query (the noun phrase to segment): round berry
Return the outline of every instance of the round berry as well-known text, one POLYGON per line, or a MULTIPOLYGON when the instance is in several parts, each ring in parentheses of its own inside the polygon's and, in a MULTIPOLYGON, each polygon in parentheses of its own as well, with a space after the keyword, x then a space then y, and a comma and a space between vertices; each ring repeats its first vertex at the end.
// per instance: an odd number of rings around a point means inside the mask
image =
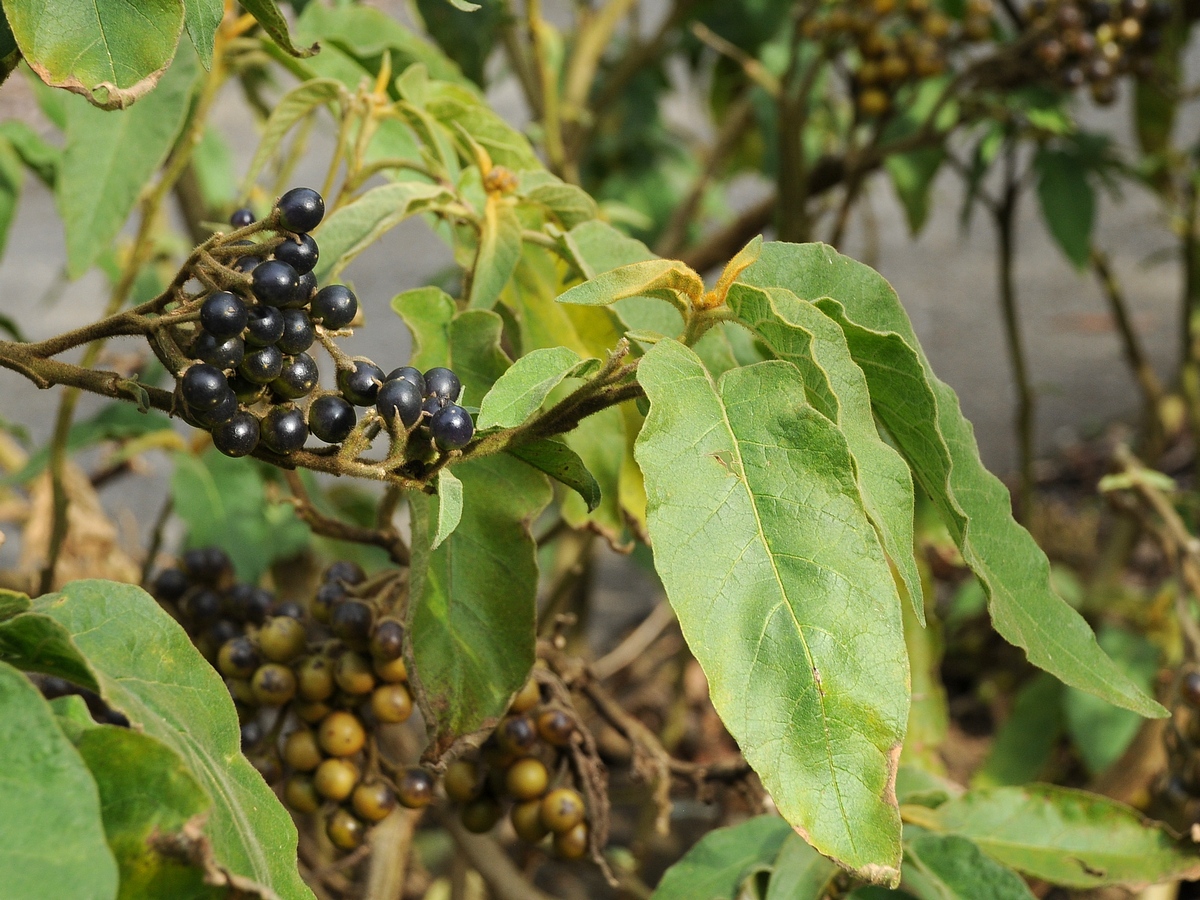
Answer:
POLYGON ((395 369, 386 376, 386 381, 392 381, 397 379, 401 379, 411 382, 417 389, 423 398, 426 394, 426 387, 424 377, 421 371, 411 366, 406 366, 395 369))
POLYGON ((238 368, 238 373, 249 382, 261 385, 268 385, 281 375, 283 364, 283 357, 278 347, 274 345, 257 348, 246 355, 238 368))
POLYGON ((281 310, 268 306, 259 305, 250 309, 246 331, 246 342, 252 346, 261 347, 276 344, 281 338, 285 329, 285 323, 281 310))
POLYGON ((461 384, 459 379, 451 369, 443 367, 434 367, 424 373, 425 389, 426 396, 435 396, 447 402, 457 402, 461 390, 461 384))
POLYGON ((371 698, 371 709, 378 721, 386 723, 398 723, 406 721, 411 715, 413 706, 411 695, 404 683, 383 684, 375 689, 371 698))
POLYGON ((206 332, 202 332, 197 337, 192 346, 191 351, 192 356, 218 368, 223 370, 236 368, 244 358, 245 352, 245 346, 243 340, 239 337, 233 337, 223 340, 214 337, 206 332))
POLYGON ((502 814, 502 809, 494 799, 484 796, 465 804, 462 808, 460 815, 460 820, 464 828, 472 833, 481 834, 489 832, 499 820, 502 814))
POLYGON ((238 258, 234 263, 232 267, 234 270, 243 273, 252 273, 255 268, 260 265, 262 261, 261 257, 251 255, 247 255, 238 258))
POLYGON ((227 641, 222 645, 218 655, 217 669, 227 677, 245 679, 251 677, 257 669, 260 663, 260 656, 253 644, 248 638, 241 636, 227 641))
POLYGON ((560 788, 550 792, 541 801, 542 822, 552 831, 558 834, 567 832, 584 820, 585 810, 583 800, 576 791, 566 788, 560 788))
POLYGON ((530 678, 514 697, 510 704, 509 711, 513 713, 520 713, 527 712, 539 703, 541 699, 539 685, 535 679, 530 678))
POLYGON ((352 796, 352 803, 355 813, 370 822, 378 822, 385 818, 396 808, 397 802, 395 794, 389 786, 381 782, 361 783, 355 790, 352 796))
POLYGON ((237 296, 227 291, 220 291, 208 296, 201 305, 199 319, 202 328, 214 337, 223 340, 240 335, 248 320, 248 310, 244 302, 237 296))
POLYGON ((262 420, 261 428, 262 432, 261 439, 266 446, 278 454, 287 454, 303 448, 308 435, 308 430, 302 413, 299 410, 276 406, 262 420))
POLYGON ((185 371, 181 380, 181 393, 190 410, 194 413, 215 410, 232 393, 227 380, 221 370, 207 363, 199 363, 191 366, 185 371))
POLYGON ((542 740, 556 747, 566 747, 570 745, 571 739, 575 732, 575 723, 567 713, 559 709, 547 709, 537 717, 537 727, 538 733, 542 740))
POLYGON ((302 814, 308 814, 316 812, 321 807, 321 797, 317 792, 312 778, 308 775, 294 774, 287 780, 284 790, 284 800, 291 809, 302 814))
POLYGON ((237 397, 230 388, 216 408, 193 413, 192 417, 197 425, 210 430, 227 421, 238 411, 239 406, 237 397))
POLYGON ((310 724, 317 724, 333 711, 332 707, 322 701, 303 701, 293 705, 294 710, 301 721, 310 724))
POLYGON ((220 547, 208 546, 188 550, 184 555, 183 560, 184 569, 192 579, 210 585, 215 585, 232 571, 232 563, 228 555, 220 547))
POLYGON ((252 678, 251 687, 255 699, 260 705, 274 707, 285 705, 295 695, 295 677, 289 667, 276 663, 268 663, 259 667, 252 678))
POLYGON ((242 228, 253 224, 256 220, 254 213, 249 207, 242 207, 235 210, 230 217, 230 224, 235 228, 242 228))
POLYGON ((526 757, 515 762, 505 773, 505 786, 509 794, 518 800, 527 801, 540 797, 544 794, 549 783, 549 775, 543 763, 533 757, 526 757))
POLYGON ((158 599, 170 602, 175 602, 181 598, 190 585, 189 577, 182 570, 175 568, 163 569, 156 577, 153 586, 153 593, 158 599))
POLYGON ((313 319, 320 322, 326 329, 335 330, 348 326, 354 319, 358 310, 358 300, 350 289, 342 285, 328 285, 317 292, 311 301, 311 312, 313 319))
POLYGON ((321 701, 329 698, 333 694, 335 687, 332 661, 324 656, 314 656, 307 659, 298 667, 297 674, 298 686, 297 690, 300 697, 307 701, 321 701))
POLYGON ((353 405, 340 396, 332 395, 324 395, 314 400, 308 409, 308 425, 313 435, 327 443, 339 443, 347 438, 356 424, 357 416, 353 405))
POLYGON ((277 342, 279 348, 284 354, 294 355, 308 350, 312 345, 315 339, 315 333, 312 322, 307 312, 302 309, 284 309, 282 313, 284 324, 284 330, 277 342))
POLYGON ((330 617, 330 627, 334 634, 348 644, 355 646, 365 646, 369 640, 373 623, 374 613, 370 606, 362 601, 346 600, 334 607, 330 617))
POLYGON ((291 266, 278 260, 267 260, 255 267, 252 273, 252 289, 258 300, 268 305, 279 307, 289 306, 295 301, 299 286, 299 276, 291 266))
POLYGON ((497 744, 501 750, 508 754, 520 756, 530 752, 536 744, 538 737, 537 729, 531 720, 523 715, 510 715, 501 721, 494 732, 497 744))
POLYGON ((283 400, 295 400, 306 396, 314 390, 318 382, 319 374, 316 362, 309 354, 301 352, 285 360, 279 376, 271 382, 271 388, 277 397, 283 400))
POLYGON ((350 586, 359 584, 366 580, 366 574, 362 567, 354 561, 340 560, 333 563, 326 569, 321 580, 326 583, 339 583, 350 586))
POLYGON ((460 406, 450 403, 434 415, 430 423, 430 432, 438 448, 444 452, 463 448, 471 439, 474 432, 474 426, 469 414, 460 406))
POLYGON ((319 256, 319 251, 317 243, 309 234, 302 233, 285 239, 274 251, 275 258, 288 264, 300 275, 310 272, 317 263, 319 256))
POLYGON ((383 379, 383 371, 373 363, 359 360, 354 362, 352 368, 338 368, 336 380, 338 387, 345 399, 357 406, 369 406, 375 404, 383 379))
POLYGON ((537 844, 549 833, 549 829, 541 822, 540 813, 540 801, 536 799, 515 804, 510 813, 510 820, 519 839, 530 844, 537 844))
POLYGON ((478 796, 482 787, 480 767, 474 762, 466 759, 458 759, 448 766, 443 776, 443 786, 448 796, 454 801, 461 804, 466 803, 478 796))
POLYGON ((309 232, 321 222, 325 212, 325 205, 322 197, 317 191, 306 187, 297 187, 288 191, 280 197, 276 204, 279 215, 280 224, 289 231, 297 233, 309 232))
POLYGON ((269 591, 249 584, 237 584, 226 595, 225 611, 238 622, 248 622, 262 625, 274 599, 269 591))
POLYGON ((399 683, 407 681, 407 669, 402 656, 395 659, 386 661, 379 659, 374 659, 374 670, 381 680, 388 683, 399 683))
POLYGON ((263 656, 272 662, 287 663, 299 656, 305 649, 307 641, 306 631, 303 625, 295 619, 287 616, 276 616, 267 620, 259 631, 258 642, 263 656))
POLYGON ((556 833, 553 842, 554 851, 560 858, 568 860, 576 860, 581 859, 587 854, 589 843, 589 832, 587 824, 583 822, 579 822, 567 831, 556 833))
POLYGON ((299 276, 296 300, 293 306, 298 307, 304 307, 309 305, 317 291, 318 287, 317 278, 313 272, 306 272, 299 276))
POLYGON ((396 418, 399 417, 399 430, 405 430, 416 424, 421 415, 423 399, 417 387, 406 379, 387 380, 379 390, 376 400, 376 408, 391 430, 395 426, 396 418))
POLYGON ((353 651, 346 651, 339 656, 334 673, 335 680, 339 688, 348 695, 364 695, 369 693, 374 689, 376 680, 370 664, 362 655, 353 651))
POLYGON ((401 623, 395 619, 387 618, 378 622, 371 633, 370 648, 373 657, 377 660, 389 661, 400 657, 403 651, 404 629, 401 623))
POLYGON ((315 770, 324 759, 314 733, 306 728, 291 733, 285 741, 283 746, 282 755, 284 762, 294 770, 307 772, 315 770))
POLYGON ((326 825, 326 833, 330 840, 337 848, 347 851, 353 850, 360 846, 366 833, 366 825, 345 809, 339 808, 330 817, 326 825))
MULTIPOLYGON (((339 583, 326 583, 319 586, 310 606, 310 612, 315 620, 324 624, 329 624, 333 608, 344 599, 346 591, 339 583)), ((312 411, 310 407, 310 428, 312 428, 312 411)))
POLYGON ((347 759, 334 758, 324 760, 315 771, 313 778, 315 788, 320 795, 330 800, 341 801, 350 796, 360 776, 357 766, 347 759))
POLYGON ((445 407, 446 403, 441 398, 430 396, 425 399, 422 405, 423 420, 421 426, 421 428, 427 431, 432 417, 445 407))
POLYGON ((329 756, 344 757, 351 756, 363 749, 366 739, 366 734, 363 726, 356 716, 346 711, 335 711, 326 717, 319 726, 318 739, 321 747, 329 756))
POLYGON ((397 798, 402 805, 410 809, 418 809, 429 805, 433 798, 435 784, 433 776, 425 769, 418 767, 410 767, 403 774, 397 783, 397 798))
POLYGON ((215 656, 219 654, 219 649, 227 643, 241 635, 241 630, 233 621, 223 618, 212 625, 203 637, 216 652, 210 655, 215 656))
POLYGON ((204 625, 215 621, 219 618, 221 605, 220 597, 215 591, 205 589, 192 592, 185 596, 183 603, 183 614, 196 625, 204 625))
POLYGON ((260 426, 257 417, 248 411, 238 410, 228 419, 212 428, 213 445, 224 455, 235 458, 247 456, 257 448, 260 438, 260 426))
POLYGON ((239 402, 248 406, 253 405, 264 398, 266 391, 265 386, 254 384, 236 372, 230 380, 230 386, 239 402))

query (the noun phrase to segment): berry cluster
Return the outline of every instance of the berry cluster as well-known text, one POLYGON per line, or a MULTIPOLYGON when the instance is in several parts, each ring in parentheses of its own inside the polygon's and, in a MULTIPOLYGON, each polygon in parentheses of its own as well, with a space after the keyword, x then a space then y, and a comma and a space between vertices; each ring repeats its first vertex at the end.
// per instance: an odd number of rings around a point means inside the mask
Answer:
MULTIPOLYGON (((248 288, 212 291, 199 302, 198 324, 188 352, 195 361, 180 374, 178 392, 186 419, 210 431, 216 448, 234 458, 253 453, 260 444, 283 456, 303 448, 310 434, 331 445, 345 441, 359 422, 355 407, 375 407, 392 436, 407 435, 419 428, 427 446, 430 438, 442 452, 464 447, 474 433, 470 415, 457 402, 462 386, 450 370, 437 367, 425 373, 405 366, 387 375, 370 360, 337 358, 337 392, 318 392, 319 367, 308 351, 318 338, 348 327, 358 313, 358 299, 346 286, 335 284, 319 289, 313 271, 320 255, 316 241, 307 233, 324 218, 324 201, 315 190, 297 187, 282 195, 276 206, 276 219, 284 237, 267 256, 256 255, 252 241, 243 242, 248 251, 234 263, 233 270, 250 275, 248 288), (315 394, 304 411, 296 404, 315 394)), ((236 228, 255 224, 250 209, 239 209, 230 220, 236 228)))
POLYGON ((1117 97, 1116 79, 1130 72, 1143 73, 1163 41, 1163 29, 1171 15, 1170 0, 1033 0, 1026 13, 1026 28, 1034 39, 1033 53, 1042 71, 1063 87, 1073 89, 1087 85, 1096 103, 1110 105, 1117 97))

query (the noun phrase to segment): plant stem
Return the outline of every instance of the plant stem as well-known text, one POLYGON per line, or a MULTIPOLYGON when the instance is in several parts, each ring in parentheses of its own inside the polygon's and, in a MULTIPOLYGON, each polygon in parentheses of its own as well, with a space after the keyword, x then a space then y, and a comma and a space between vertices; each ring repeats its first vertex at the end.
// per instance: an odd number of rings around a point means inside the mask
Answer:
POLYGON ((578 172, 567 173, 565 152, 563 144, 557 73, 551 66, 543 33, 546 26, 541 14, 541 0, 525 0, 526 20, 541 102, 541 119, 544 135, 544 146, 549 166, 554 173, 573 181, 578 182, 578 172))

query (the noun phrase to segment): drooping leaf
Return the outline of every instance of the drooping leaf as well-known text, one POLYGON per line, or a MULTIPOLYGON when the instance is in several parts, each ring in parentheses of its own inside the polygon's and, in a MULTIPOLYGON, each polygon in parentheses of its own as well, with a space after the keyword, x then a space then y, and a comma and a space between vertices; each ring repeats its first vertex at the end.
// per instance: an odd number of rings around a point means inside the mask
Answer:
POLYGON ((834 864, 819 854, 798 835, 792 832, 786 838, 775 860, 770 876, 765 900, 820 900, 827 895, 829 884, 838 870, 834 864))
POLYGON ((203 66, 206 70, 211 68, 216 31, 221 23, 224 11, 224 0, 184 0, 185 10, 185 25, 191 41, 203 66))
POLYGON ((624 417, 620 409, 611 407, 583 419, 578 426, 563 436, 564 440, 579 457, 601 487, 601 502, 594 509, 588 509, 584 498, 565 496, 561 509, 564 520, 572 527, 577 529, 588 527, 605 537, 613 548, 620 552, 627 552, 632 548, 620 504, 619 481, 627 450, 624 417))
POLYGON ((453 299, 439 288, 431 286, 412 289, 397 295, 391 302, 392 308, 401 318, 412 334, 413 348, 409 364, 423 371, 435 366, 444 366, 450 355, 449 344, 449 325, 455 314, 455 305, 453 299))
POLYGON ((887 156, 885 166, 905 213, 911 234, 915 236, 921 231, 928 217, 932 189, 937 174, 945 158, 945 151, 940 148, 930 148, 887 156))
POLYGON ((1062 698, 1066 688, 1058 681, 1043 672, 1023 686, 1016 696, 1011 715, 998 730, 985 762, 972 778, 972 787, 984 787, 1024 784, 1038 779, 1050 760, 1063 730, 1062 698))
POLYGON ((1196 878, 1200 873, 1200 853, 1194 844, 1176 839, 1161 826, 1143 819, 1136 810, 1100 795, 1051 785, 1031 785, 1024 787, 1002 787, 971 791, 931 812, 931 821, 938 830, 970 839, 993 859, 1027 874, 1065 887, 1084 888, 1114 885, 1138 886, 1170 880, 1196 878))
POLYGON ((679 861, 665 872, 651 900, 734 900, 743 881, 754 871, 768 869, 792 831, 786 822, 776 816, 757 816, 737 825, 713 830, 700 839, 679 861))
POLYGON ((275 892, 282 900, 312 900, 313 895, 300 878, 295 865, 296 830, 289 815, 241 752, 237 715, 227 689, 218 673, 207 664, 181 627, 147 594, 136 586, 94 580, 69 583, 63 590, 34 600, 34 612, 66 629, 108 704, 124 713, 135 727, 166 745, 180 758, 214 804, 204 827, 216 866, 275 892))
POLYGON ((624 298, 642 296, 664 299, 679 308, 682 304, 679 294, 695 298, 704 292, 704 284, 698 275, 679 260, 653 259, 622 266, 608 271, 561 294, 557 301, 561 303, 587 305, 609 305, 624 298))
POLYGON ((494 427, 511 428, 522 423, 543 404, 550 394, 580 363, 580 356, 568 347, 536 349, 517 360, 498 380, 481 402, 477 426, 481 430, 494 427))
POLYGON ((1085 267, 1089 260, 1095 212, 1095 192, 1089 180, 1089 171, 1078 154, 1059 149, 1040 148, 1033 162, 1037 173, 1037 192, 1043 217, 1051 234, 1067 258, 1079 269, 1085 267))
POLYGON ((1025 882, 1017 873, 989 858, 972 842, 961 837, 929 834, 922 834, 906 843, 904 887, 923 900, 1033 900, 1034 896, 1025 882))
POLYGON ((803 375, 808 402, 841 428, 854 459, 854 473, 865 504, 885 549, 898 568, 919 621, 924 624, 924 604, 921 581, 913 552, 914 495, 910 470, 901 456, 880 437, 874 419, 866 378, 853 359, 842 330, 820 310, 786 290, 774 289, 760 290, 734 284, 726 299, 740 321, 748 326, 777 358, 793 363, 803 375))
POLYGON ((463 506, 458 526, 435 551, 431 546, 436 527, 434 504, 425 494, 410 495, 413 535, 409 623, 415 671, 411 673, 425 718, 440 743, 479 728, 501 715, 514 692, 524 683, 534 662, 536 599, 538 573, 530 525, 552 496, 544 476, 515 459, 500 454, 467 462, 454 468, 463 485, 463 506))
POLYGON ((438 472, 437 485, 436 529, 430 545, 430 551, 436 550, 455 529, 461 518, 463 502, 463 484, 447 467, 438 472))
POLYGON ((66 105, 66 145, 56 185, 56 202, 66 230, 68 273, 73 279, 83 274, 119 233, 143 188, 169 152, 187 114, 196 69, 194 53, 182 52, 151 94, 128 109, 107 112, 70 97, 66 105))
MULTIPOLYGON (((279 147, 288 131, 299 122, 323 106, 342 102, 347 92, 340 82, 326 77, 304 82, 286 93, 275 105, 265 125, 254 156, 243 179, 242 194, 248 195, 263 168, 279 147)), ((322 261, 326 255, 322 246, 322 261)))
POLYGON ((601 501, 601 491, 598 483, 579 456, 567 445, 556 440, 547 439, 511 448, 506 452, 548 475, 576 492, 583 500, 589 512, 595 509, 601 501))
POLYGON ((762 255, 741 277, 749 284, 787 288, 802 299, 809 299, 841 325, 853 357, 866 376, 875 411, 933 501, 967 563, 987 589, 993 625, 1006 640, 1025 650, 1031 662, 1066 682, 1145 716, 1165 716, 1166 711, 1142 692, 1099 647, 1087 623, 1050 589, 1048 560, 1028 533, 1013 520, 1008 490, 982 464, 969 422, 962 416, 954 391, 934 376, 894 290, 879 274, 825 245, 764 244, 762 255))
POLYGON ((852 477, 853 465, 844 437, 830 421, 804 402, 803 378, 791 363, 767 362, 729 372, 715 385, 693 352, 669 338, 654 345, 640 362, 638 376, 650 401, 650 411, 637 443, 636 458, 645 476, 649 527, 657 569, 690 647, 704 670, 717 711, 785 817, 819 850, 870 880, 888 882, 898 878, 901 826, 892 789, 907 713, 907 666, 897 588, 852 477))
POLYGON ((315 235, 320 242, 321 252, 320 259, 314 271, 320 281, 336 277, 355 257, 392 228, 411 216, 451 197, 443 187, 415 181, 403 181, 384 185, 371 189, 357 199, 335 211, 318 228, 315 235))
POLYGON ((521 224, 512 206, 496 193, 489 193, 485 205, 477 253, 470 273, 469 304, 472 308, 490 309, 494 305, 514 272, 521 253, 521 224))
POLYGON ((292 56, 302 58, 310 56, 319 51, 319 46, 315 43, 309 48, 297 48, 293 42, 286 21, 278 7, 276 0, 242 0, 242 5, 259 23, 277 45, 292 56))
MULTIPOLYGON (((4 11, 21 52, 31 67, 47 84, 80 94, 102 109, 126 108, 152 90, 175 54, 184 19, 183 0, 143 0, 134 5, 120 0, 94 0, 84 3, 73 0, 5 0, 4 11)), ((177 112, 181 115, 186 104, 180 103, 177 112)))

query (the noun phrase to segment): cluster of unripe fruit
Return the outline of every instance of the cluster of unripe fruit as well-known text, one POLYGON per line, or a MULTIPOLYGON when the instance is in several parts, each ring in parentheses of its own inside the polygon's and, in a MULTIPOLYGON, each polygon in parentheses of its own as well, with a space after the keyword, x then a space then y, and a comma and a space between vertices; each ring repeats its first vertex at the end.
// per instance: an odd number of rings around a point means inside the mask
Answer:
POLYGON ((1026 12, 1026 29, 1034 39, 1033 53, 1043 72, 1064 88, 1073 89, 1087 85, 1096 103, 1110 105, 1117 97, 1116 79, 1130 72, 1141 74, 1149 69, 1153 55, 1162 44, 1164 28, 1172 14, 1170 0, 1033 0, 1026 12))
MULTIPOLYGON (((178 390, 181 409, 191 423, 210 431, 216 448, 234 458, 253 453, 261 444, 276 454, 286 455, 303 448, 310 434, 329 445, 343 442, 359 422, 355 407, 376 407, 393 436, 412 433, 417 427, 443 451, 464 447, 474 433, 470 415, 457 404, 462 387, 450 369, 436 368, 424 373, 406 366, 387 375, 371 361, 338 359, 337 392, 319 392, 319 367, 309 351, 321 332, 338 332, 351 324, 358 312, 358 299, 346 286, 335 284, 319 289, 313 271, 319 257, 318 245, 308 232, 319 224, 326 210, 321 195, 309 188, 292 188, 275 205, 282 238, 266 259, 254 254, 256 245, 246 241, 246 254, 233 263, 233 270, 249 274, 249 288, 213 291, 199 303, 198 324, 188 352, 195 361, 179 375, 178 390), (305 410, 296 404, 315 394, 305 410)), ((250 209, 239 209, 230 221, 238 229, 255 223, 250 209)))
POLYGON ((854 97, 859 114, 866 119, 881 116, 890 111, 895 90, 908 82, 940 74, 946 69, 948 52, 954 46, 988 39, 992 30, 993 0, 967 0, 961 22, 953 20, 927 0, 858 0, 850 4, 830 3, 823 13, 812 17, 804 25, 805 36, 833 46, 844 46, 854 51, 848 60, 854 97))

